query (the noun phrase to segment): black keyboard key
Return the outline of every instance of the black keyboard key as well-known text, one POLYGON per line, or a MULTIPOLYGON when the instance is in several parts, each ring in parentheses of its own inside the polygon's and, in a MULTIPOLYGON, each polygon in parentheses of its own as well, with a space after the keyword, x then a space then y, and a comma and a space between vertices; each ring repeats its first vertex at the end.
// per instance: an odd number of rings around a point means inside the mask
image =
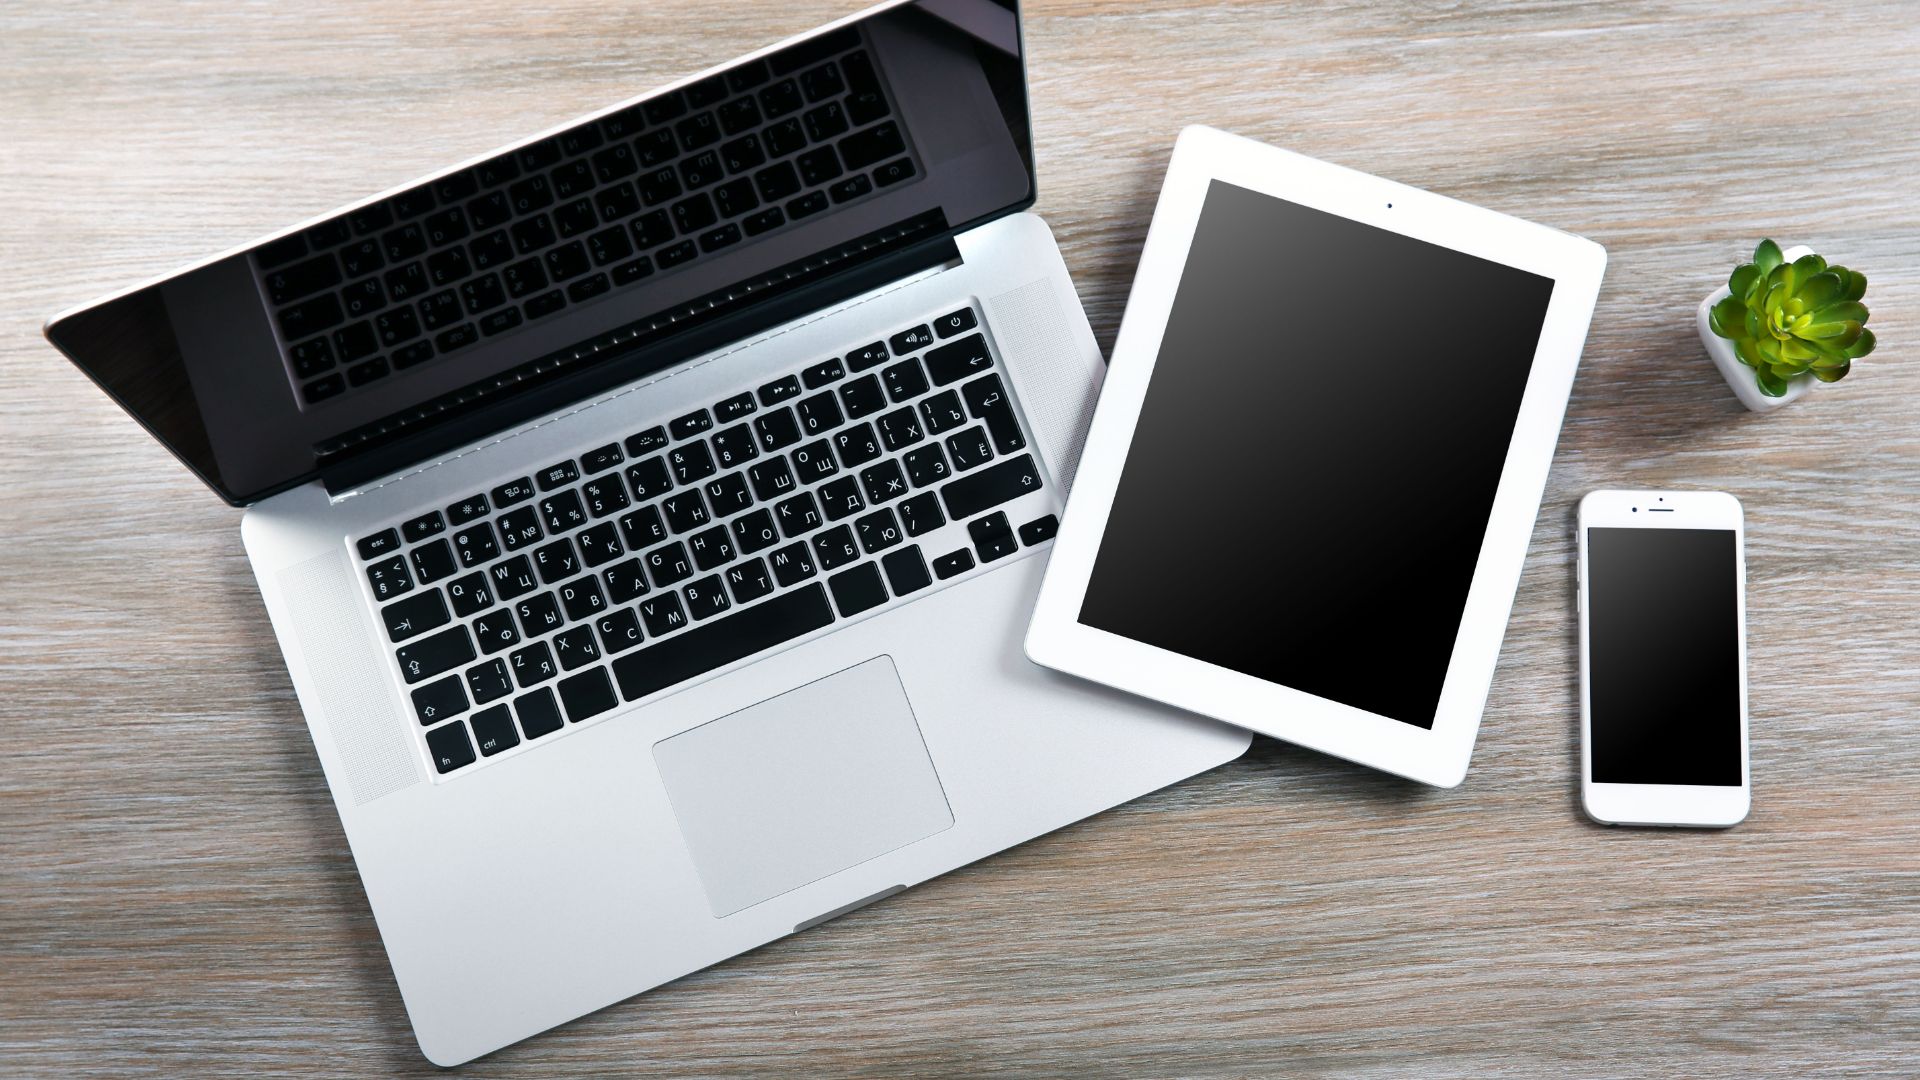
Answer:
POLYGON ((531 478, 523 477, 517 480, 508 482, 491 489, 490 496, 496 509, 503 509, 532 497, 535 493, 531 478))
POLYGON ((546 584, 551 584, 574 575, 580 568, 580 562, 570 540, 562 537, 538 548, 532 554, 532 561, 542 582, 546 584))
POLYGON ((564 725, 557 704, 550 689, 543 688, 514 700, 514 709, 523 732, 530 741, 558 730, 564 725))
MULTIPOLYGON (((390 370, 385 357, 377 357, 371 360, 356 365, 348 369, 346 373, 350 385, 359 386, 388 374, 390 370)), ((359 328, 365 328, 366 324, 362 323, 359 328)))
POLYGON ((934 339, 933 333, 926 323, 892 335, 887 341, 894 355, 903 356, 924 348, 932 343, 934 339))
POLYGON ((763 508, 735 519, 731 524, 736 548, 741 555, 752 554, 774 545, 779 541, 780 535, 770 511, 763 508))
POLYGON ((1002 512, 997 512, 968 524, 968 531, 982 563, 990 562, 1011 554, 1019 548, 1006 514, 1002 512))
POLYGON ((848 476, 827 483, 818 489, 818 495, 825 517, 830 520, 839 520, 866 508, 856 477, 848 476))
POLYGON ((711 252, 738 242, 741 238, 741 233, 737 225, 730 223, 702 234, 699 238, 700 249, 705 252, 711 252))
POLYGON ((618 703, 607 672, 603 669, 596 669, 563 679, 558 685, 560 696, 569 719, 576 723, 613 709, 618 703))
POLYGON ((430 215, 424 219, 423 223, 429 242, 436 247, 456 242, 465 238, 470 234, 470 229, 464 213, 457 207, 451 207, 430 215))
POLYGON ((798 541, 774 552, 768 558, 774 575, 780 586, 787 587, 811 577, 816 573, 810 544, 798 541))
POLYGON ((411 307, 399 307, 382 313, 375 318, 374 325, 382 345, 388 348, 420 336, 422 331, 417 315, 411 307))
POLYGON ((672 483, 665 460, 661 457, 655 456, 638 462, 627 469, 625 476, 636 500, 646 501, 671 489, 672 483))
POLYGON ((616 522, 608 521, 583 531, 575 538, 581 554, 583 564, 589 568, 601 566, 624 554, 625 550, 618 539, 616 522))
POLYGON ((608 223, 621 222, 637 214, 641 208, 641 201, 635 185, 630 182, 623 182, 603 189, 594 195, 594 202, 602 222, 608 223))
POLYGON ((351 212, 347 217, 356 235, 364 235, 390 226, 393 222, 392 214, 386 203, 379 203, 351 212))
POLYGON ((877 564, 868 562, 831 576, 827 581, 833 592, 834 602, 842 618, 849 617, 885 603, 888 597, 877 564))
POLYGON ((540 540, 545 534, 540 525, 537 509, 531 506, 524 506, 511 511, 501 517, 498 523, 501 542, 506 551, 514 551, 540 540))
POLYGON ((538 583, 530 561, 525 555, 520 555, 489 568, 488 577, 497 596, 503 600, 511 600, 534 590, 538 583))
POLYGON ((915 488, 926 487, 946 479, 952 474, 939 443, 933 443, 905 454, 904 460, 909 478, 915 488))
POLYGON ((838 472, 838 465, 834 460, 828 441, 823 439, 795 449, 791 455, 794 468, 802 483, 810 484, 831 476, 838 472))
POLYGON ((397 554, 366 566, 366 573, 376 600, 384 600, 400 596, 413 588, 413 583, 407 568, 407 559, 397 554))
POLYGON ((325 376, 305 385, 302 390, 303 396, 309 404, 320 402, 339 394, 345 387, 344 379, 338 374, 325 376))
POLYGON ((391 353, 390 358, 395 369, 404 370, 424 362, 434 356, 432 343, 422 340, 402 346, 391 353))
POLYGON ((768 453, 772 453, 798 442, 802 434, 797 420, 791 408, 782 407, 776 411, 756 418, 753 423, 760 449, 768 453))
POLYGON ((688 621, 677 592, 666 592, 643 601, 637 607, 649 635, 657 637, 685 626, 688 621))
POLYGON ((917 537, 945 525, 946 519, 940 508, 936 495, 932 492, 924 492, 900 503, 897 509, 908 536, 917 537))
POLYGON ((830 203, 825 192, 815 191, 790 201, 784 207, 789 218, 797 220, 825 210, 830 203))
POLYGON ((759 90, 757 99, 765 116, 770 119, 780 117, 799 109, 804 103, 800 89, 793 79, 785 79, 759 90))
POLYGON ((408 542, 413 543, 438 534, 446 529, 446 524, 442 515, 436 510, 407 521, 401 526, 402 534, 408 542))
POLYGON ((498 549, 492 528, 485 522, 473 522, 457 530, 453 538, 455 549, 462 567, 470 569, 491 561, 498 555, 498 549))
POLYGON ((686 240, 660 250, 657 255, 658 265, 663 269, 679 265, 693 258, 697 253, 697 248, 694 240, 686 240))
POLYGON ((691 153, 713 143, 722 136, 717 120, 712 112, 699 112, 682 120, 675 125, 675 130, 684 151, 691 153))
POLYGON ((469 275, 472 269, 471 264, 464 250, 459 248, 451 248, 434 253, 425 260, 428 276, 435 286, 449 286, 455 284, 469 275))
POLYGON ((575 463, 571 460, 564 460, 541 470, 536 476, 539 488, 543 492, 567 485, 579 479, 580 473, 575 463))
POLYGON ((654 169, 661 164, 672 161, 679 153, 679 148, 670 128, 657 128, 643 134, 636 139, 635 145, 640 165, 643 169, 654 169))
POLYGON ((751 392, 744 392, 717 402, 713 409, 718 422, 724 423, 742 418, 755 412, 758 407, 751 392))
MULTIPOLYGON (((390 262, 399 263, 422 254, 427 250, 427 240, 424 229, 418 223, 409 223, 385 232, 381 237, 382 247, 390 262)), ((393 275, 388 275, 390 283, 393 275)), ((415 263, 416 268, 421 264, 415 263)))
POLYGON ((599 473, 622 463, 625 457, 618 443, 611 443, 591 450, 582 455, 579 460, 582 472, 587 475, 599 473))
POLYGON ((846 88, 837 65, 832 60, 803 72, 799 79, 799 83, 806 100, 810 102, 818 102, 841 94, 846 88))
POLYGON ((278 307, 337 285, 342 279, 338 262, 331 253, 324 253, 282 269, 266 274, 264 278, 271 303, 278 307))
POLYGON ((927 587, 933 582, 926 563, 918 544, 887 554, 882 560, 888 583, 895 596, 903 596, 927 587))
POLYGON ((439 774, 449 773, 472 763, 476 758, 464 724, 458 721, 429 732, 427 737, 429 752, 439 774))
POLYGON ((800 492, 778 503, 773 511, 785 537, 792 538, 811 532, 822 524, 818 506, 812 494, 807 492, 800 492))
POLYGON ((735 604, 746 604, 770 594, 775 586, 763 562, 756 558, 730 568, 724 575, 735 604))
MULTIPOLYGON (((808 368, 802 372, 802 379, 808 389, 816 389, 844 377, 846 372, 842 362, 837 358, 831 358, 826 361, 808 368)), ((803 408, 806 402, 801 402, 803 408)))
POLYGON ((558 199, 567 200, 592 190, 595 184, 595 180, 591 164, 583 159, 569 162, 554 170, 549 176, 553 192, 558 199))
POLYGON ((632 701, 830 625, 834 618, 823 589, 817 584, 796 589, 615 659, 612 667, 623 697, 632 701))
POLYGON ((391 641, 398 643, 446 624, 450 617, 446 604, 438 590, 424 592, 384 606, 380 612, 391 641))
POLYGON ((356 546, 360 557, 364 560, 370 560, 391 552, 399 546, 399 537, 396 530, 391 528, 358 540, 356 546))
POLYGON ((785 457, 776 457, 751 466, 747 471, 755 496, 762 501, 770 501, 784 497, 792 492, 796 483, 785 457))
POLYGON ((436 348, 443 353, 466 347, 475 343, 478 339, 478 333, 473 323, 466 324, 444 331, 435 338, 434 343, 436 348))
POLYGON ((910 178, 914 175, 915 169, 910 159, 903 157, 882 165, 872 171, 871 175, 875 184, 884 188, 910 178))
POLYGON ((453 575, 457 569, 452 551, 445 539, 437 539, 428 544, 414 548, 410 553, 414 568, 417 582, 424 585, 453 575))
POLYGON ((581 494, 588 510, 595 519, 603 518, 624 509, 630 505, 626 488, 618 476, 608 475, 595 478, 582 487, 581 494))
POLYGON ((475 619, 472 625, 478 646, 483 654, 491 654, 519 643, 520 637, 515 625, 513 612, 505 608, 485 613, 475 619))
POLYGON ((511 748, 520 742, 508 706, 501 704, 478 712, 469 719, 482 756, 489 756, 511 748))
MULTIPOLYGON (((764 202, 773 203, 789 198, 800 191, 802 186, 798 173, 790 162, 780 161, 754 173, 755 188, 764 202)), ((804 136, 799 133, 797 121, 776 126, 766 133, 766 144, 773 153, 782 155, 804 144, 804 136), (777 134, 781 128, 792 127, 792 139, 797 140, 790 146, 782 145, 789 140, 777 134)))
POLYGON ((684 236, 708 228, 718 219, 711 199, 704 193, 697 192, 691 196, 674 203, 671 208, 672 216, 678 232, 684 236))
POLYGON ((1034 546, 1054 537, 1057 533, 1058 521, 1055 515, 1050 514, 1022 525, 1019 530, 1020 540, 1027 546, 1034 546))
POLYGON ((855 468, 879 457, 882 451, 877 437, 870 424, 863 423, 835 432, 831 439, 843 468, 855 468))
POLYGON ((498 274, 490 274, 464 282, 460 288, 463 304, 468 314, 481 314, 508 302, 498 274))
POLYGON ((733 560, 735 553, 732 543, 730 531, 725 525, 717 525, 692 534, 688 537, 687 546, 698 569, 704 571, 713 569, 733 560))
MULTIPOLYGON (((545 681, 559 673, 546 642, 536 642, 513 652, 510 658, 515 677, 520 687, 524 689, 545 681)), ((531 738, 534 734, 530 729, 528 733, 531 738)))
POLYGON ((799 395, 801 388, 797 377, 789 376, 761 386, 757 395, 761 405, 769 407, 799 395))
POLYGON ((740 93, 762 84, 769 78, 768 70, 764 61, 753 61, 749 63, 736 66, 726 73, 726 85, 731 92, 740 93))
POLYGON ((902 473, 899 463, 893 460, 885 460, 863 470, 860 475, 862 486, 869 503, 877 505, 905 496, 908 490, 906 478, 902 473))
POLYGON ((706 410, 702 409, 673 420, 668 428, 675 439, 687 439, 711 429, 713 425, 712 415, 706 410))
POLYGON ((602 651, 608 655, 614 655, 640 644, 644 638, 637 615, 631 609, 621 608, 599 619, 594 625, 600 636, 602 651))
MULTIPOLYGON (((738 175, 760 167, 767 161, 767 155, 756 134, 749 133, 720 146, 719 155, 729 174, 738 175)), ((721 201, 722 213, 728 213, 726 207, 731 204, 735 213, 745 212, 757 205, 758 201, 753 195, 753 187, 750 178, 741 176, 736 184, 726 185, 730 190, 725 200, 721 201), (741 197, 747 200, 743 205, 740 201, 741 197)), ((716 200, 721 200, 720 194, 716 192, 716 200)))
MULTIPOLYGON (((693 568, 681 543, 674 542, 649 551, 644 555, 642 560, 655 587, 664 588, 684 580, 692 574, 693 568)), ((653 630, 656 635, 661 631, 653 630)))
POLYGON ((717 470, 706 442, 696 442, 675 447, 665 456, 676 481, 682 485, 698 482, 713 474, 717 470))
POLYGON ((842 160, 849 169, 860 169, 901 154, 906 147, 897 125, 890 121, 854 133, 840 140, 837 145, 842 160))
POLYGON ((754 500, 749 491, 747 480, 743 472, 733 472, 708 481, 704 488, 707 498, 716 517, 726 517, 750 507, 754 500))
POLYGON ((564 295, 560 290, 556 289, 532 298, 524 303, 523 308, 528 319, 538 319, 559 311, 565 306, 566 300, 564 295))
POLYGON ((985 422, 997 452, 1004 454, 1025 448, 1026 441, 998 375, 990 374, 967 384, 961 389, 971 415, 985 422))
POLYGON ((545 213, 517 221, 510 229, 516 251, 523 255, 529 255, 548 247, 555 241, 556 237, 551 220, 545 213))
POLYGON ((581 624, 555 636, 551 642, 556 658, 564 671, 571 671, 599 659, 601 654, 591 625, 581 624))
POLYGON ((968 420, 956 390, 946 390, 920 403, 920 412, 926 422, 928 434, 938 435, 963 426, 968 420))
POLYGON ((612 286, 608 275, 604 273, 596 273, 589 277, 578 280, 569 285, 567 289, 568 298, 575 303, 581 303, 610 291, 612 286))
POLYGON ((759 452, 746 424, 742 423, 718 431, 711 438, 711 450, 719 468, 731 468, 751 460, 759 456, 759 452))
POLYGON ((627 437, 623 445, 629 457, 637 458, 645 454, 663 447, 667 444, 667 437, 664 427, 657 426, 627 437))
POLYGON ((911 408, 900 408, 876 418, 875 426, 887 451, 894 452, 921 441, 924 436, 919 418, 911 408))
POLYGON ((485 270, 501 266, 512 261, 515 251, 506 230, 495 230, 473 241, 467 248, 472 265, 478 269, 485 270))
POLYGON ((926 364, 934 384, 943 386, 992 367, 992 359, 982 335, 975 334, 938 347, 926 353, 926 364))
POLYGON ((891 510, 883 508, 870 514, 864 515, 854 522, 855 534, 866 554, 873 554, 899 544, 904 538, 898 522, 891 510))
POLYGON ((713 574, 689 583, 682 590, 686 600, 688 612, 695 621, 702 621, 724 613, 732 604, 723 585, 721 575, 713 574))
POLYGON ((283 338, 290 340, 305 338, 329 329, 343 322, 346 316, 336 296, 330 293, 325 293, 281 310, 277 316, 283 338))
POLYGON ((389 202, 396 217, 402 219, 417 217, 431 210, 436 204, 430 189, 423 186, 402 192, 392 197, 389 202))
POLYGON ((778 207, 769 207, 750 215, 740 223, 747 236, 756 236, 785 224, 785 216, 778 207))
POLYGON ((641 507, 619 518, 620 529, 627 547, 636 551, 667 539, 668 532, 658 507, 649 505, 641 507))
POLYGON ((506 266, 501 272, 501 277, 508 295, 515 300, 525 298, 548 286, 549 280, 537 258, 528 258, 506 266))
MULTIPOLYGON (((468 220, 476 230, 490 230, 511 220, 514 215, 513 203, 505 190, 495 190, 469 202, 466 207, 468 220)), ((502 238, 505 233, 498 233, 502 238)))
POLYGON ((652 274, 654 270, 654 265, 650 257, 642 256, 617 265, 611 272, 612 283, 616 287, 632 284, 652 274))
POLYGON ((832 392, 822 392, 800 400, 795 406, 803 435, 812 436, 826 433, 841 426, 845 420, 832 392))
POLYGON ((615 605, 625 605, 638 599, 650 590, 641 561, 636 557, 616 564, 603 572, 610 602, 615 605))
POLYGON ((590 199, 583 197, 574 200, 553 211, 552 216, 559 234, 563 238, 571 238, 594 229, 599 223, 598 213, 590 199))
POLYGON ((865 175, 855 175, 833 184, 828 191, 835 203, 844 203, 863 196, 872 190, 873 184, 865 175))
POLYGON ((562 282, 586 273, 590 270, 590 261, 583 243, 574 241, 565 245, 547 251, 543 257, 546 271, 554 282, 562 282))
POLYGON ((808 187, 816 187, 831 181, 843 173, 838 157, 830 146, 819 146, 798 156, 795 161, 802 183, 808 187))
MULTIPOLYGON (((849 125, 845 112, 838 103, 830 101, 809 110, 801 117, 809 138, 815 142, 823 142, 836 137, 846 131, 849 125)), ((803 164, 803 175, 807 172, 803 164)))
POLYGON ((762 123, 762 116, 755 99, 749 96, 743 96, 727 102, 716 110, 724 134, 732 135, 762 123))
POLYGON ((934 559, 933 567, 934 571, 938 579, 945 580, 973 568, 975 562, 972 552, 963 548, 934 559))
POLYGON ((850 526, 840 525, 812 537, 811 541, 815 554, 815 560, 822 571, 831 571, 859 558, 860 552, 850 526))
POLYGON ((518 618, 524 635, 529 638, 537 638, 561 626, 564 620, 553 593, 545 592, 520 600, 514 607, 514 613, 518 618))
POLYGON ((975 468, 992 459, 994 455, 984 427, 976 425, 968 429, 948 437, 945 443, 955 469, 962 472, 975 468))
POLYGON ((465 675, 468 690, 475 705, 484 704, 513 693, 514 686, 507 662, 504 658, 498 658, 468 669, 465 675))
POLYGON ((857 419, 884 408, 887 402, 879 379, 873 375, 863 375, 838 388, 847 419, 857 419))
POLYGON ((933 325, 936 334, 942 339, 949 338, 972 329, 977 325, 976 316, 969 306, 949 313, 935 320, 933 325))
POLYGON ((470 617, 493 603, 492 591, 485 574, 476 572, 450 582, 446 590, 455 614, 462 618, 470 617))
POLYGON ((882 376, 890 400, 897 403, 909 400, 926 392, 929 388, 926 377, 918 360, 910 358, 884 369, 882 376))
POLYGON ((466 627, 457 625, 427 637, 412 639, 397 650, 396 654, 405 681, 410 684, 421 682, 475 659, 474 647, 466 627))
POLYGON ((633 174, 638 167, 635 153, 630 145, 622 142, 597 152, 591 159, 595 177, 602 184, 609 184, 633 174))
POLYGON ((1041 482, 1031 455, 1025 455, 1005 460, 981 471, 956 479, 940 490, 949 517, 961 520, 1040 488, 1041 482))
POLYGON ((486 497, 481 494, 473 494, 460 501, 447 506, 447 520, 456 525, 465 525, 477 517, 486 517, 490 511, 486 497))
POLYGON ((300 379, 310 378, 333 368, 336 363, 329 341, 323 336, 292 346, 289 351, 296 375, 300 379))
MULTIPOLYGON (((331 338, 334 349, 342 363, 351 363, 377 352, 379 348, 378 338, 370 321, 361 321, 336 330, 331 338)), ((354 386, 365 380, 353 380, 354 386)))

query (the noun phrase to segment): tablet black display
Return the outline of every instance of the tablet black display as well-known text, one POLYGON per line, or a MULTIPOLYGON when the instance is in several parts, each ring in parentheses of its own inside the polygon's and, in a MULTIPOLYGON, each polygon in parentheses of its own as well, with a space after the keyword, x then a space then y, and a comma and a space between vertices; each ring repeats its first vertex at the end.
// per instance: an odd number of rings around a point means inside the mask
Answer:
POLYGON ((1082 624, 1420 727, 1432 725, 1553 285, 1551 279, 1214 180, 1208 190, 1079 615, 1082 624))

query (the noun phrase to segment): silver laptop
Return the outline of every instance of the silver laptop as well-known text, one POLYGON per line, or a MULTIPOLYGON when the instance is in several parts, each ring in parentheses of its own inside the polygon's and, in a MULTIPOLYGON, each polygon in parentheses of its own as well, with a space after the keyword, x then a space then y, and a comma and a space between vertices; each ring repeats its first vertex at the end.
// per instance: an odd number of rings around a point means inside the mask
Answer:
POLYGON ((1026 661, 1019 645, 1103 368, 1055 242, 1029 207, 1035 188, 1018 12, 994 0, 922 0, 883 6, 49 321, 48 338, 244 516, 242 535, 422 1050, 441 1065, 462 1062, 1236 757, 1249 736, 1057 676, 1026 661))

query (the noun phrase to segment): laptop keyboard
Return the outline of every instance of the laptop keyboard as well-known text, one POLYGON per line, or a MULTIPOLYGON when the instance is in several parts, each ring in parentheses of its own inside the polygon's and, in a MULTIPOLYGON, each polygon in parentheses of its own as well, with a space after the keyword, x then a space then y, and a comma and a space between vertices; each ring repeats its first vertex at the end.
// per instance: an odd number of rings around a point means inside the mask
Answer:
POLYGON ((856 30, 847 29, 741 66, 255 249, 256 272, 303 406, 318 404, 704 257, 916 175, 894 107, 856 30))
POLYGON ((1057 523, 1051 512, 1015 522, 1006 505, 1043 487, 1041 476, 975 313, 969 305, 711 404, 354 541, 436 769, 444 774, 860 614, 1051 539, 1057 523))

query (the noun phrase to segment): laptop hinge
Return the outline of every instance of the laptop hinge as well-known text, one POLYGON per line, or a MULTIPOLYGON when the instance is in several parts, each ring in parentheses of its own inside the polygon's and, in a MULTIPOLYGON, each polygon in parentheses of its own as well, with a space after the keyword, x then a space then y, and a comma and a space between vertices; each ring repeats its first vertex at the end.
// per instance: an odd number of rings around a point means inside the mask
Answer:
POLYGON ((622 384, 940 266, 961 261, 960 252, 939 210, 922 214, 663 313, 647 316, 563 349, 530 360, 510 370, 316 446, 321 480, 330 497, 342 498, 380 478, 399 473, 622 384))

